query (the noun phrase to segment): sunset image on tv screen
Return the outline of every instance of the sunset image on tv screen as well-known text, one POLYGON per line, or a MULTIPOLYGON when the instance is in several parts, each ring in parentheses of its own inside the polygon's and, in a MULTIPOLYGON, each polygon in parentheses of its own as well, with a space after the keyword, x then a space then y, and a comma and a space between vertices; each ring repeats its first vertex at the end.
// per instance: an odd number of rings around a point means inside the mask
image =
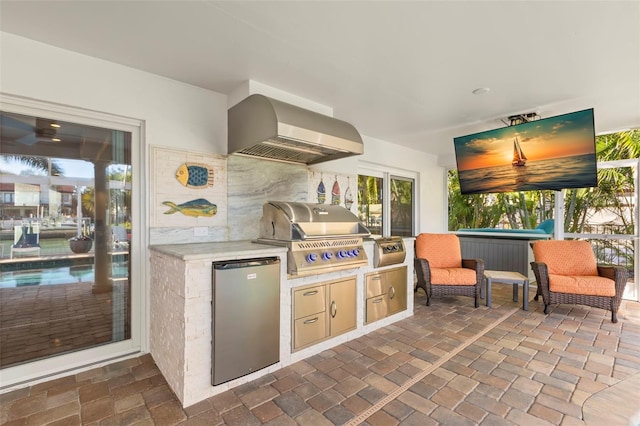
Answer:
POLYGON ((455 138, 454 142, 457 166, 462 194, 505 192, 533 190, 556 190, 597 186, 597 174, 593 109, 585 110, 455 138))

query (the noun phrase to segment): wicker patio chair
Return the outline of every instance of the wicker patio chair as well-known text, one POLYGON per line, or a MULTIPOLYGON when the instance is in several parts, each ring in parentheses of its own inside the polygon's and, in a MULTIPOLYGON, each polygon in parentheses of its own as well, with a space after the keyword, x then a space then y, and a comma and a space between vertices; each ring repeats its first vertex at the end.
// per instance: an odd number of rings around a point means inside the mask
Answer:
POLYGON ((416 237, 415 246, 416 257, 414 262, 417 278, 417 285, 414 290, 423 289, 427 295, 426 305, 430 307, 432 296, 454 295, 466 296, 474 298, 476 309, 479 305, 479 299, 481 288, 484 278, 484 261, 480 259, 462 259, 459 238, 453 234, 441 234, 421 233, 416 237))
POLYGON ((621 266, 603 265, 598 265, 589 241, 573 240, 546 240, 533 243, 533 252, 535 261, 530 263, 537 281, 538 290, 534 300, 538 300, 538 296, 542 294, 545 315, 549 313, 549 305, 554 304, 579 304, 608 310, 612 312, 611 321, 617 323, 617 313, 628 278, 628 271, 621 266))

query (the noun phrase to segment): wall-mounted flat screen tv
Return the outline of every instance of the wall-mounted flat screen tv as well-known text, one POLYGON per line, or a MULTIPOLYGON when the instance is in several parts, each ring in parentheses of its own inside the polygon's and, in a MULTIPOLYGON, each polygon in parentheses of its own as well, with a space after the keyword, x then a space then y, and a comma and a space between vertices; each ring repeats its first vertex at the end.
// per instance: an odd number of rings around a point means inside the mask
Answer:
POLYGON ((490 193, 536 190, 556 190, 597 186, 597 167, 593 108, 576 112, 454 138, 455 151, 461 194, 490 193))

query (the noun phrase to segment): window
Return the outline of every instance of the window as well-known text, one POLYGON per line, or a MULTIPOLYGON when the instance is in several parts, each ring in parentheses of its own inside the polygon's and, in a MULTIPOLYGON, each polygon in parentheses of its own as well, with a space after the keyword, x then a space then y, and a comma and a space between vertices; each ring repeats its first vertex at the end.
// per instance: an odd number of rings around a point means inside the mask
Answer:
POLYGON ((396 176, 387 172, 375 173, 358 175, 358 192, 359 218, 369 229, 374 236, 414 236, 415 198, 415 178, 396 176))
POLYGON ((5 193, 7 192, 3 193, 3 204, 5 204, 12 205, 14 202, 14 194, 13 192, 5 193))
POLYGON ((362 175, 358 175, 358 194, 359 218, 368 228, 372 235, 382 236, 383 208, 382 210, 383 194, 383 179, 378 177, 362 175))

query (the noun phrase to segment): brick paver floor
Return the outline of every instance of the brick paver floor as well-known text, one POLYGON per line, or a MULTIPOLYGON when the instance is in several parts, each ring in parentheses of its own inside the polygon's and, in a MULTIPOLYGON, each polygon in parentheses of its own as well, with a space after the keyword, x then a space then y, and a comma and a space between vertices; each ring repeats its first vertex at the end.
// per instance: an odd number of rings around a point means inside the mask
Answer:
POLYGON ((437 297, 429 308, 424 306, 425 298, 421 290, 415 296, 415 315, 189 407, 182 408, 148 354, 63 378, 6 393, 0 396, 0 423, 4 425, 312 425, 476 425, 627 425, 640 423, 640 303, 624 301, 616 324, 610 323, 610 314, 604 310, 575 305, 554 305, 549 315, 542 314, 542 303, 531 300, 536 288, 531 289, 529 311, 523 311, 519 302, 513 302, 511 285, 495 284, 493 291, 493 306, 474 309, 472 299, 463 297, 437 297))

